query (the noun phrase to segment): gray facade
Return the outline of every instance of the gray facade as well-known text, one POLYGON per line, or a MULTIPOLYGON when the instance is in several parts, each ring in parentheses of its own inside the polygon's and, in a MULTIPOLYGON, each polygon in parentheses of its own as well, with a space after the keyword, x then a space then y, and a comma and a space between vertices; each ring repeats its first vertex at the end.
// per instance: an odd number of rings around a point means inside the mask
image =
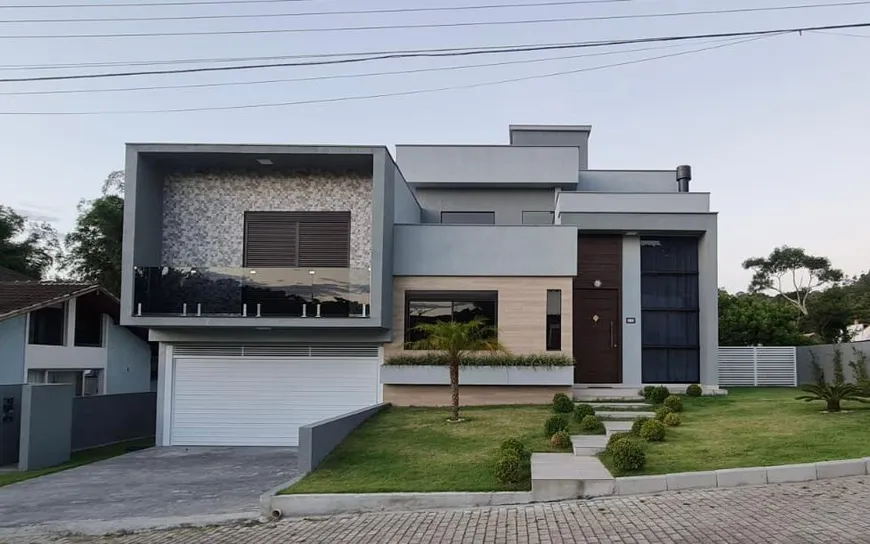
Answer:
POLYGON ((70 384, 23 385, 21 408, 21 435, 19 449, 19 470, 23 471, 40 469, 60 464, 68 461, 71 453, 72 410, 74 386, 70 384))
POLYGON ((20 316, 0 322, 0 385, 7 384, 20 384, 26 382, 25 363, 25 351, 27 339, 27 316, 20 316))

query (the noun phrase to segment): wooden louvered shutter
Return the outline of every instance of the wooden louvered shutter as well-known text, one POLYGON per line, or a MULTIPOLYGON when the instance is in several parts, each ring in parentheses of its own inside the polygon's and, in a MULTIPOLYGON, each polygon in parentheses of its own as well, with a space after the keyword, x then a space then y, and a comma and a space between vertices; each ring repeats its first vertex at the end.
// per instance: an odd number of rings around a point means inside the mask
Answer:
POLYGON ((299 227, 298 220, 287 213, 281 212, 246 212, 245 220, 244 267, 280 267, 293 268, 298 266, 298 237, 299 227))
POLYGON ((350 238, 350 212, 311 212, 307 213, 299 213, 299 242, 298 251, 300 267, 349 268, 350 238))

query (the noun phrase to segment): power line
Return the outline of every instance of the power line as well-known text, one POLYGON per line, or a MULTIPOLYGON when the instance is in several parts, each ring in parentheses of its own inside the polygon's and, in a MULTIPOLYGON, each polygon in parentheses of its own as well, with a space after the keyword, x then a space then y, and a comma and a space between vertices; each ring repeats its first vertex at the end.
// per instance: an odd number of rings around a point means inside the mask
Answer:
POLYGON ((186 15, 178 16, 115 17, 107 18, 78 18, 56 19, 14 19, 0 20, 1 24, 14 23, 39 23, 124 22, 167 21, 275 18, 316 16, 343 15, 387 14, 433 12, 476 11, 481 10, 521 8, 532 7, 549 7, 578 5, 623 3, 632 2, 637 0, 560 0, 534 3, 514 3, 456 6, 443 6, 377 9, 275 13, 245 14, 186 15))
POLYGON ((232 71, 282 67, 313 66, 367 62, 390 59, 425 57, 450 57, 570 49, 649 43, 709 39, 761 36, 823 30, 834 30, 870 27, 870 22, 850 24, 784 28, 768 30, 732 32, 656 37, 650 37, 616 40, 580 42, 561 44, 519 46, 508 46, 501 48, 485 48, 462 50, 434 51, 421 51, 410 53, 393 53, 363 57, 305 62, 258 64, 231 66, 205 67, 144 71, 136 71, 94 74, 83 74, 0 79, 1 83, 94 79, 171 74, 232 71))
POLYGON ((209 0, 200 2, 192 1, 150 2, 108 3, 74 4, 13 5, 0 5, 0 9, 46 9, 69 8, 106 8, 129 7, 148 7, 173 6, 227 5, 232 4, 239 5, 282 3, 313 2, 322 0, 209 0))
MULTIPOLYGON (((65 115, 101 115, 174 113, 255 109, 342 102, 414 95, 464 89, 478 88, 525 81, 541 79, 594 71, 646 62, 696 53, 737 45, 771 37, 776 34, 767 34, 748 39, 668 54, 615 63, 564 71, 468 84, 388 93, 339 97, 327 99, 317 99, 285 102, 252 104, 228 106, 182 108, 173 109, 151 110, 84 111, 70 112, 4 112, 0 111, 0 115, 65 115)), ((779 35, 789 33, 780 31, 779 35)))
POLYGON ((870 0, 852 0, 835 3, 795 5, 752 8, 736 8, 699 11, 689 11, 662 13, 550 18, 501 21, 469 21, 449 23, 433 23, 386 25, 320 27, 311 28, 307 27, 301 28, 232 30, 165 32, 98 33, 78 34, 56 34, 0 35, 0 39, 68 39, 157 37, 268 34, 364 31, 376 31, 406 29, 425 29, 446 28, 560 23, 658 18, 778 11, 854 6, 870 4, 870 0))
MULTIPOLYGON (((468 69, 538 63, 592 57, 616 55, 681 47, 685 47, 683 42, 668 45, 573 55, 564 55, 552 57, 451 66, 374 72, 355 74, 335 74, 304 77, 246 81, 202 83, 129 87, 120 87, 97 89, 73 89, 22 91, 0 91, 0 96, 17 96, 83 94, 158 90, 177 89, 206 88, 312 81, 340 79, 349 79, 434 72, 463 70, 468 69)), ((736 39, 729 39, 723 41, 732 42, 736 39)))
POLYGON ((870 35, 865 35, 848 33, 829 31, 814 31, 815 33, 828 35, 849 37, 866 39, 870 39, 870 35))

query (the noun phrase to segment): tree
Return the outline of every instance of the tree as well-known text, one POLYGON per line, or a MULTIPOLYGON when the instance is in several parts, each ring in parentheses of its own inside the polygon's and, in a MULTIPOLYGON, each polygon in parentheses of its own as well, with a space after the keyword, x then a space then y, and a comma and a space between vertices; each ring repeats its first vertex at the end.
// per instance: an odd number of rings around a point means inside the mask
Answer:
POLYGON ((789 304, 781 299, 759 294, 748 294, 744 293, 732 294, 720 289, 719 294, 719 344, 725 346, 752 346, 756 345, 773 346, 794 346, 808 343, 807 338, 801 334, 794 310, 789 304))
POLYGON ((118 296, 121 286, 121 267, 124 199, 119 193, 123 191, 124 175, 122 170, 110 173, 103 185, 102 197, 89 201, 82 200, 77 207, 78 213, 75 229, 66 236, 67 254, 64 264, 77 279, 99 284, 118 296))
POLYGON ((486 325, 486 321, 479 315, 467 322, 449 321, 439 321, 432 323, 425 323, 417 325, 414 329, 425 335, 424 339, 411 343, 410 348, 417 349, 443 351, 448 359, 451 390, 452 396, 452 415, 450 421, 456 422, 460 421, 459 406, 459 370, 463 356, 469 352, 481 351, 496 352, 507 352, 506 348, 499 342, 496 336, 496 330, 486 325))
POLYGON ((47 223, 43 222, 31 222, 11 208, 0 205, 0 265, 35 279, 42 279, 60 257, 61 248, 56 230, 47 223))
POLYGON ((807 300, 808 314, 802 320, 804 329, 815 334, 824 343, 837 343, 851 341, 851 333, 849 329, 858 315, 857 300, 853 295, 848 287, 835 286, 828 289, 811 295, 807 300))
POLYGON ((842 280, 844 276, 841 270, 833 268, 829 259, 807 254, 804 249, 784 246, 774 249, 768 257, 756 257, 745 260, 742 268, 753 271, 753 276, 749 287, 752 292, 773 291, 793 305, 804 315, 808 315, 807 300, 809 295, 825 286, 834 284, 842 280))

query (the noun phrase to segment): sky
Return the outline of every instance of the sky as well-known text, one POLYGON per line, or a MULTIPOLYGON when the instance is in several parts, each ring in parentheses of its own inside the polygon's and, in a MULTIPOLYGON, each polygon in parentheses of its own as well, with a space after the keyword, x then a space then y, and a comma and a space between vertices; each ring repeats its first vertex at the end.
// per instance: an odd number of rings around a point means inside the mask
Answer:
MULTIPOLYGON (((107 173, 123 168, 125 142, 157 142, 393 145, 407 143, 507 144, 509 124, 592 124, 588 166, 593 169, 671 169, 680 164, 693 165, 692 191, 711 192, 712 209, 719 212, 719 284, 731 290, 744 290, 751 276, 740 263, 780 245, 799 246, 830 259, 850 275, 870 269, 870 250, 865 242, 870 185, 870 69, 870 27, 829 33, 809 32, 776 36, 657 60, 510 83, 372 99, 231 110, 167 113, 58 115, 71 112, 158 110, 323 100, 469 85, 582 69, 710 47, 709 41, 629 46, 443 59, 400 59, 358 64, 67 81, 0 83, 0 201, 36 219, 51 221, 62 232, 72 228, 79 200, 96 197, 107 173), (24 92, 236 82, 290 78, 310 80, 197 88, 55 94, 14 94, 24 92), (339 78, 335 76, 570 56, 574 58, 464 69, 339 78), (652 47, 658 49, 615 54, 617 50, 652 47)), ((99 3, 95 0, 0 0, 0 78, 125 71, 125 66, 33 71, 36 65, 292 55, 567 42, 742 31, 870 22, 870 3, 817 9, 588 21, 568 21, 572 18, 827 3, 833 0, 631 0, 603 3, 436 12, 344 15, 347 10, 530 3, 547 0, 313 0, 194 6, 113 6, 37 9, 47 3, 99 3), (13 23, 9 20, 178 16, 213 14, 273 14, 266 18, 178 21, 13 23), (306 32, 192 36, 101 38, 55 38, 63 34, 102 34, 305 28, 306 32), (555 23, 351 31, 310 31, 310 28, 521 20, 554 19, 555 23), (274 14, 330 11, 324 16, 281 17, 274 14)), ((147 70, 188 66, 176 65, 138 67, 147 70)))

